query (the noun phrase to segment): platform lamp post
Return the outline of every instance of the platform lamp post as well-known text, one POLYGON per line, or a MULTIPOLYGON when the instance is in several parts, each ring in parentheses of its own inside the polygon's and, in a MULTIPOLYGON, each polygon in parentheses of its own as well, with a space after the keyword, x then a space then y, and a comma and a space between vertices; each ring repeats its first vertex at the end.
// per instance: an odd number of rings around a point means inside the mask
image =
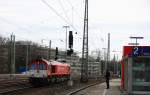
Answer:
POLYGON ((103 56, 104 60, 104 64, 103 73, 104 74, 107 68, 107 64, 106 60, 107 56, 107 51, 106 53, 107 48, 102 48, 104 51, 104 56, 103 54, 104 58, 103 56))
POLYGON ((114 68, 118 76, 118 72, 119 70, 118 69, 119 65, 118 67, 118 54, 117 53, 120 53, 122 52, 120 51, 113 50, 112 52, 116 53, 115 55, 116 55, 115 58, 115 62, 117 62, 117 63, 114 63, 114 68), (115 64, 116 64, 116 68, 115 69, 115 64))
POLYGON ((67 26, 64 26, 62 27, 66 29, 66 44, 65 47, 66 52, 65 56, 67 59, 67 32, 68 30, 67 29, 70 28, 70 27, 66 25, 67 26))
POLYGON ((136 42, 134 43, 129 43, 129 45, 135 45, 136 46, 140 44, 136 41, 139 39, 143 39, 144 37, 135 36, 131 36, 130 39, 135 39, 136 42))
MULTIPOLYGON (((41 41, 43 45, 44 41, 49 41, 48 51, 47 55, 47 59, 50 60, 51 58, 51 47, 52 41, 47 39, 42 39, 41 41)), ((45 46, 46 48, 46 45, 45 46)))

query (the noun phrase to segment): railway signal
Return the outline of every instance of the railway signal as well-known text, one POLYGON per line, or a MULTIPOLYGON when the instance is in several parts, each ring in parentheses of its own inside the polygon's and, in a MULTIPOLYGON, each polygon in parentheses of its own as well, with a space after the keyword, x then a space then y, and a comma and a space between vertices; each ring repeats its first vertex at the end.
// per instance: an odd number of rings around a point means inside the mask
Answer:
POLYGON ((67 55, 70 56, 71 56, 72 53, 73 55, 73 49, 69 49, 71 50, 67 50, 67 55))
POLYGON ((55 60, 59 59, 58 58, 58 47, 56 47, 55 56, 55 60))
POLYGON ((72 31, 69 31, 69 48, 73 48, 73 35, 72 31))

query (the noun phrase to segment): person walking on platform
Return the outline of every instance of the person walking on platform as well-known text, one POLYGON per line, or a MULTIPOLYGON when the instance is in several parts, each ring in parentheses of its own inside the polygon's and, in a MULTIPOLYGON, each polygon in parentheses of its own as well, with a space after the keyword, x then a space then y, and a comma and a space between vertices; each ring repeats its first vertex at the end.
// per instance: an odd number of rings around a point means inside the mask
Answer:
POLYGON ((110 73, 108 69, 106 72, 105 78, 106 80, 107 89, 109 89, 109 85, 110 73))

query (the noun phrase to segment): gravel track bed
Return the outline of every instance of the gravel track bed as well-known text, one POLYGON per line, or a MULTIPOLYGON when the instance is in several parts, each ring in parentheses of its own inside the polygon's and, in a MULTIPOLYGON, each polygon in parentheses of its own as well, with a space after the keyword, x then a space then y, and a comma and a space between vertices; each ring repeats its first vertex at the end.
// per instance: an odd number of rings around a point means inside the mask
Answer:
POLYGON ((78 80, 74 80, 74 85, 72 86, 68 86, 67 84, 68 82, 59 83, 53 84, 48 85, 50 86, 39 87, 31 88, 18 91, 12 93, 6 94, 4 95, 65 95, 82 87, 84 87, 90 84, 103 82, 105 80, 101 79, 97 80, 93 79, 91 79, 86 83, 82 83, 78 80))

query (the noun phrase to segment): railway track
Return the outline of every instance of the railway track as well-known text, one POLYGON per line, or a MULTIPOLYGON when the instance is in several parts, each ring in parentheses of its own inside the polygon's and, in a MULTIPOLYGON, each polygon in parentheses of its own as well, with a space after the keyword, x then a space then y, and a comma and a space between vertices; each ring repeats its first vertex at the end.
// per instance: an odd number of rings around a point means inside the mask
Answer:
POLYGON ((25 87, 12 88, 10 88, 6 90, 6 89, 2 91, 0 91, 0 95, 11 93, 17 91, 24 90, 25 89, 32 88, 32 86, 23 86, 25 87))
MULTIPOLYGON (((86 84, 84 83, 80 83, 78 80, 74 81, 74 86, 67 86, 67 82, 59 83, 53 83, 48 86, 41 87, 35 88, 30 85, 29 84, 27 80, 26 82, 26 78, 22 78, 18 79, 14 79, 11 83, 12 79, 8 81, 6 82, 5 80, 5 83, 3 82, 4 84, 7 83, 7 82, 10 84, 8 85, 2 86, 0 85, 0 91, 0 95, 33 95, 33 92, 36 95, 42 95, 40 94, 47 95, 73 95, 78 92, 87 88, 103 82, 104 81, 100 79, 99 81, 94 81, 96 80, 91 81, 86 84), (1 87, 4 88, 2 91, 1 87), (19 80, 21 81, 18 81, 19 80)), ((0 84, 2 83, 3 80, 0 80, 0 84)))
POLYGON ((73 95, 78 92, 88 88, 99 84, 102 82, 97 82, 99 83, 94 83, 80 88, 68 93, 68 94, 65 95, 73 95))
POLYGON ((8 74, 4 75, 0 75, 0 94, 2 95, 8 93, 9 93, 20 90, 32 87, 29 83, 28 78, 26 75, 15 75, 11 76, 8 74))
POLYGON ((101 79, 103 80, 97 82, 91 83, 87 85, 80 87, 77 89, 73 89, 75 90, 71 91, 65 95, 73 95, 81 91, 96 85, 98 85, 104 82, 106 80, 101 79))

